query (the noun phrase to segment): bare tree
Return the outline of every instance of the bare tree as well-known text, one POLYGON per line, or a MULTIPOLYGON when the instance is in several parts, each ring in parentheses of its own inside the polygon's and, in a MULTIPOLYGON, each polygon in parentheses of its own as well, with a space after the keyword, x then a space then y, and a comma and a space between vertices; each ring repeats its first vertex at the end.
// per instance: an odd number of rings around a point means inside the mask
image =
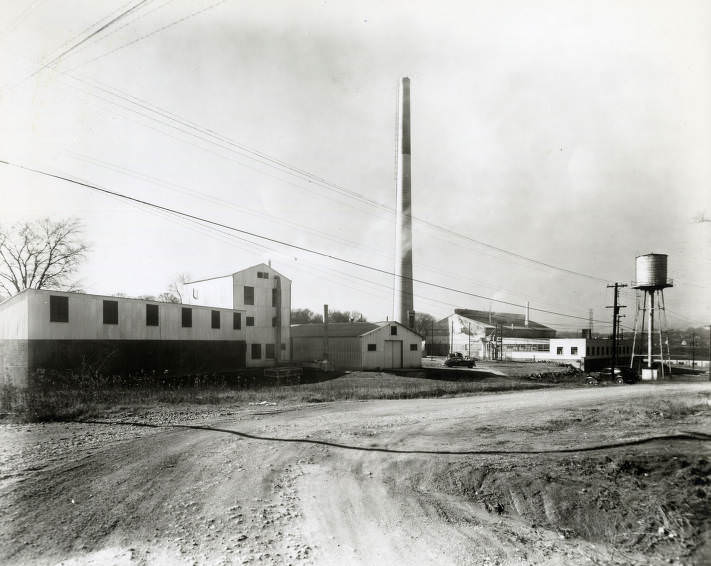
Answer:
POLYGON ((183 303, 183 297, 184 285, 190 281, 191 281, 190 275, 186 273, 180 273, 176 275, 174 280, 169 284, 167 292, 162 294, 165 295, 174 297, 178 300, 170 300, 166 302, 170 302, 183 303))
POLYGON ((70 218, 57 221, 45 219, 17 224, 8 229, 0 228, 0 292, 12 296, 28 288, 49 288, 69 290, 77 290, 77 282, 72 278, 85 258, 89 248, 82 237, 82 223, 77 219, 70 218))

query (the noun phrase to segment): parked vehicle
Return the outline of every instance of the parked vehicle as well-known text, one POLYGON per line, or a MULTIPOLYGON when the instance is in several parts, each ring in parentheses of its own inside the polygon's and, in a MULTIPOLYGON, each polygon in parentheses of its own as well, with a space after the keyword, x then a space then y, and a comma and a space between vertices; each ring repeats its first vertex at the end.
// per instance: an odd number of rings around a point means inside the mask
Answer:
POLYGON ((476 359, 463 356, 461 352, 456 352, 450 354, 447 360, 445 360, 444 365, 447 367, 466 367, 471 368, 475 367, 476 359))
POLYGON ((636 373, 632 368, 626 367, 616 367, 613 374, 612 367, 608 367, 596 372, 592 372, 586 376, 586 384, 591 385, 598 385, 602 382, 614 382, 618 384, 632 384, 637 382, 637 377, 636 373))

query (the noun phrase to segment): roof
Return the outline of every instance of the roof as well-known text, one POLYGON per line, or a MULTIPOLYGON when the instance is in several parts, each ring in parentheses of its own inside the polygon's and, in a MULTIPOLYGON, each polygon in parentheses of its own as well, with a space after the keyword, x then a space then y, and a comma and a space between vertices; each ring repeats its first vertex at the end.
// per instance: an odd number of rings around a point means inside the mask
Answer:
MULTIPOLYGON (((355 322, 351 323, 328 323, 328 337, 357 337, 372 331, 380 327, 380 324, 365 322, 355 322)), ((304 324, 291 325, 291 336, 300 338, 317 337, 323 337, 324 333, 324 323, 308 323, 304 324)))
POLYGON ((259 263, 237 271, 230 273, 222 275, 209 277, 185 282, 186 286, 187 285, 198 283, 230 277, 248 270, 262 267, 266 269, 270 270, 281 277, 290 281, 291 280, 269 265, 264 263, 259 263))
POLYGON ((455 314, 486 325, 493 327, 497 324, 502 324, 510 328, 523 329, 554 330, 549 327, 533 321, 529 319, 528 325, 525 324, 525 315, 516 313, 507 313, 483 311, 468 309, 455 309, 455 314))
MULTIPOLYGON (((416 332, 395 321, 382 321, 378 322, 360 322, 338 323, 329 322, 328 327, 328 338, 353 337, 359 337, 374 331, 386 325, 396 324, 410 332, 419 336, 416 332)), ((295 338, 322 338, 324 334, 324 327, 323 323, 306 323, 291 325, 291 336, 295 338)))

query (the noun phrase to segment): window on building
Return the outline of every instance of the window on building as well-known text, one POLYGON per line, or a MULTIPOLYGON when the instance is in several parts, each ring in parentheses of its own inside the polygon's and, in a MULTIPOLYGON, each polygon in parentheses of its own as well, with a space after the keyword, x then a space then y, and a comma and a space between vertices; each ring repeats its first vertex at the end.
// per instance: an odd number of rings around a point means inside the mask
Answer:
POLYGON ((559 355, 563 355, 563 348, 562 346, 558 346, 556 349, 556 354, 559 355))
POLYGON ((266 344, 265 353, 265 358, 268 359, 275 359, 275 344, 266 344))
POLYGON ((276 288, 272 288, 272 307, 277 307, 278 305, 278 291, 280 291, 276 288))
POLYGON ((393 325, 390 328, 390 335, 397 335, 397 326, 393 325))
POLYGON ((255 326, 255 317, 246 316, 246 326, 251 327, 255 326))
POLYGON ((146 306, 146 326, 159 326, 159 309, 158 305, 148 304, 146 306))
POLYGON ((103 324, 118 325, 118 301, 110 300, 103 300, 103 324))
POLYGON ((286 350, 286 345, 285 343, 281 343, 281 350, 284 351, 286 350))
POLYGON ((376 351, 376 344, 368 344, 367 347, 367 351, 376 351))
POLYGON ((240 330, 241 328, 241 313, 237 312, 233 312, 233 329, 236 330, 240 330))
POLYGON ((244 304, 247 305, 254 305, 254 287, 250 286, 245 286, 244 289, 244 304))
POLYGON ((571 355, 577 355, 578 353, 578 347, 573 346, 572 348, 571 346, 571 355))
POLYGON ((211 328, 214 329, 219 329, 221 326, 220 311, 216 310, 212 310, 211 313, 211 328))
POLYGON ((261 344, 252 344, 251 347, 251 359, 261 359, 261 344))
POLYGON ((68 309, 68 297, 64 296, 58 296, 50 295, 50 322, 69 322, 68 309))
POLYGON ((410 351, 417 351, 418 349, 418 345, 416 344, 410 344, 410 351))
POLYGON ((272 327, 277 327, 277 317, 272 317, 272 327))
POLYGON ((181 324, 183 328, 188 328, 192 327, 192 309, 188 307, 183 307, 181 310, 181 324))

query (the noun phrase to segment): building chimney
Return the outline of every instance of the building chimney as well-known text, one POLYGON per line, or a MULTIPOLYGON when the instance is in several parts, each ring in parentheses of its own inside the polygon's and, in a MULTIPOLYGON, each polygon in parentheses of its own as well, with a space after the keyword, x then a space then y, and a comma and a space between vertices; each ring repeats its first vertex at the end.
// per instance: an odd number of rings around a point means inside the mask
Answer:
POLYGON ((406 326, 410 326, 414 320, 412 249, 411 163, 410 108, 410 79, 406 77, 400 80, 398 103, 398 152, 397 175, 396 212, 396 247, 395 284, 394 293, 395 302, 394 317, 396 321, 406 326))

